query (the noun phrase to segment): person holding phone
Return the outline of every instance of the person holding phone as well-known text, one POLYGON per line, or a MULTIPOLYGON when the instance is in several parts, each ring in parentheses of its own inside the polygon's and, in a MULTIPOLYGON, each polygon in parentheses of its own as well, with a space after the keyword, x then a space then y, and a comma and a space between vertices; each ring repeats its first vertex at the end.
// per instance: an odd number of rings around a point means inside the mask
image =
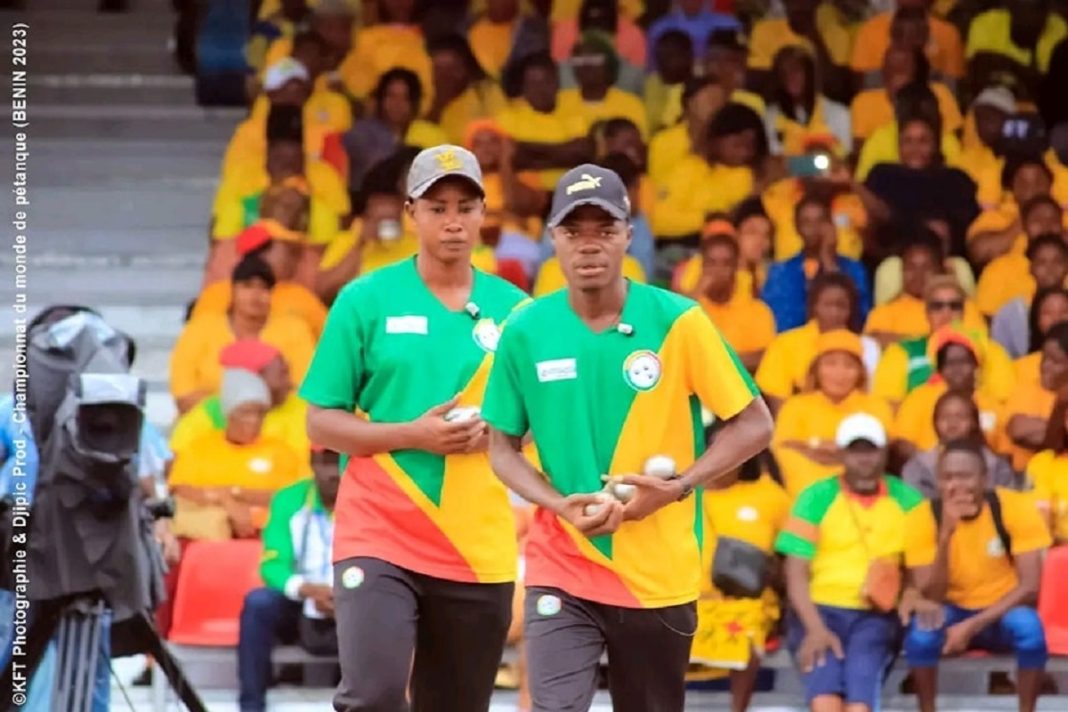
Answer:
POLYGON ((517 559, 515 525, 507 490, 494 476, 486 456, 487 428, 479 414, 486 378, 500 334, 500 325, 526 296, 511 284, 470 266, 484 213, 484 193, 477 158, 461 146, 441 145, 418 153, 408 172, 404 210, 419 238, 417 255, 363 276, 342 288, 329 314, 323 336, 299 395, 309 403, 308 432, 314 442, 346 456, 335 510, 334 597, 342 678, 333 703, 338 711, 409 709, 467 712, 487 711, 509 624, 517 559))

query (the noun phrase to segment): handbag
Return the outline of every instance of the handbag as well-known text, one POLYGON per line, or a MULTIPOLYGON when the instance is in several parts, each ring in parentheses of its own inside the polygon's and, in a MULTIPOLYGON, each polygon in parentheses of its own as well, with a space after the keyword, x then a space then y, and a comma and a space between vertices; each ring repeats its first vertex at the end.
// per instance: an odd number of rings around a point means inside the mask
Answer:
POLYGON ((757 546, 737 538, 722 536, 718 538, 712 565, 712 584, 725 595, 737 598, 760 598, 766 586, 770 561, 769 555, 757 546))
POLYGON ((902 577, 900 564, 895 557, 873 557, 862 527, 851 502, 847 502, 847 506, 869 563, 864 582, 861 588, 861 594, 878 612, 889 613, 896 609, 902 586, 902 577))

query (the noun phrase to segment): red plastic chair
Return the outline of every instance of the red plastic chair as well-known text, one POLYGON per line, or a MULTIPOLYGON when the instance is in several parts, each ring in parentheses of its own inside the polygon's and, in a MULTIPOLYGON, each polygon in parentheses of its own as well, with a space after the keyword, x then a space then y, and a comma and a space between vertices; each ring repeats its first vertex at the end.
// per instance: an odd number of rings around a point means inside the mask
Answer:
POLYGON ((1049 652, 1056 655, 1068 655, 1068 596, 1065 596, 1065 586, 1068 581, 1068 545, 1050 548, 1046 555, 1040 589, 1038 611, 1044 627, 1049 652))
POLYGON ((248 592, 263 585, 259 572, 259 565, 262 554, 262 543, 258 540, 234 540, 230 541, 194 541, 184 551, 176 592, 172 625, 168 639, 175 644, 206 646, 236 646, 238 641, 239 619, 244 599, 248 592))

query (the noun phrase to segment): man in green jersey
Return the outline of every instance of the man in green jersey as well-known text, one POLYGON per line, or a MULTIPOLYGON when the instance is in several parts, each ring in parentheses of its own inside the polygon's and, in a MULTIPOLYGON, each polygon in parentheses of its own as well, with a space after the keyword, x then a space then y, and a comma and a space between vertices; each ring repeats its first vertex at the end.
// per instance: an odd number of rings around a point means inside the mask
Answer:
POLYGON ((555 190, 548 226, 568 286, 517 311, 504 330, 487 389, 483 417, 491 426, 491 459, 498 476, 517 493, 539 506, 529 530, 526 557, 525 639, 534 709, 543 712, 587 710, 596 688, 599 658, 607 649, 614 710, 625 712, 675 712, 684 708, 684 675, 696 622, 695 605, 700 575, 697 487, 721 477, 764 449, 771 437, 772 419, 751 378, 702 309, 691 299, 624 279, 621 264, 631 238, 627 190, 615 172, 584 164, 566 173, 555 190), (635 489, 627 504, 597 496, 604 475, 635 489), (724 422, 714 442, 706 451, 700 414, 702 404, 724 422), (522 438, 531 433, 544 471, 540 472, 521 454, 522 438))
POLYGON ((329 314, 320 343, 299 394, 309 403, 308 435, 323 447, 349 455, 335 507, 334 590, 342 680, 333 704, 336 710, 427 711, 470 712, 487 711, 510 619, 518 555, 513 516, 506 489, 493 475, 486 452, 487 431, 478 412, 502 322, 525 295, 506 281, 471 268, 470 260, 484 214, 481 174, 475 157, 460 147, 444 145, 425 150, 415 158, 409 172, 407 210, 421 242, 416 256, 357 279, 342 289, 329 314))

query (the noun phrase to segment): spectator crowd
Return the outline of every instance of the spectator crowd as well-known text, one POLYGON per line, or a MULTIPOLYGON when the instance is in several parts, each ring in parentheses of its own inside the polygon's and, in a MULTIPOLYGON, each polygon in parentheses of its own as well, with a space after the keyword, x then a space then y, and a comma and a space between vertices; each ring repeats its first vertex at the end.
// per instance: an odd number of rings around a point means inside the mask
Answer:
MULTIPOLYGON (((308 0, 262 0, 251 27, 247 49, 249 109, 226 148, 211 214, 203 285, 173 352, 169 384, 180 414, 171 435, 170 486, 179 504, 167 538, 176 581, 181 549, 197 539, 264 538, 263 587, 245 600, 240 648, 241 710, 264 710, 272 641, 312 638, 317 652, 330 648, 330 535, 339 459, 307 441, 304 404, 295 396, 334 298, 347 282, 414 255, 419 246, 404 207, 406 170, 418 150, 449 142, 472 150, 485 178, 486 220, 471 262, 539 297, 566 284, 543 229, 550 193, 563 171, 587 161, 613 169, 629 188, 633 239, 623 271, 632 281, 656 283, 696 299, 752 375, 776 418, 772 445, 729 486, 703 495, 704 580, 690 673, 695 680, 729 673, 735 710, 746 708, 767 641, 780 635, 795 654, 813 710, 873 709, 900 635, 922 710, 933 710, 938 658, 974 648, 1016 653, 1020 709, 1033 710, 1048 652, 1035 608, 1046 548, 1068 541, 1068 28, 1068 7, 1050 0, 659 0, 308 0), (714 583, 720 543, 748 543, 767 558, 765 590, 727 592, 714 583)), ((521 684, 521 668, 502 670, 501 680, 521 684)))

